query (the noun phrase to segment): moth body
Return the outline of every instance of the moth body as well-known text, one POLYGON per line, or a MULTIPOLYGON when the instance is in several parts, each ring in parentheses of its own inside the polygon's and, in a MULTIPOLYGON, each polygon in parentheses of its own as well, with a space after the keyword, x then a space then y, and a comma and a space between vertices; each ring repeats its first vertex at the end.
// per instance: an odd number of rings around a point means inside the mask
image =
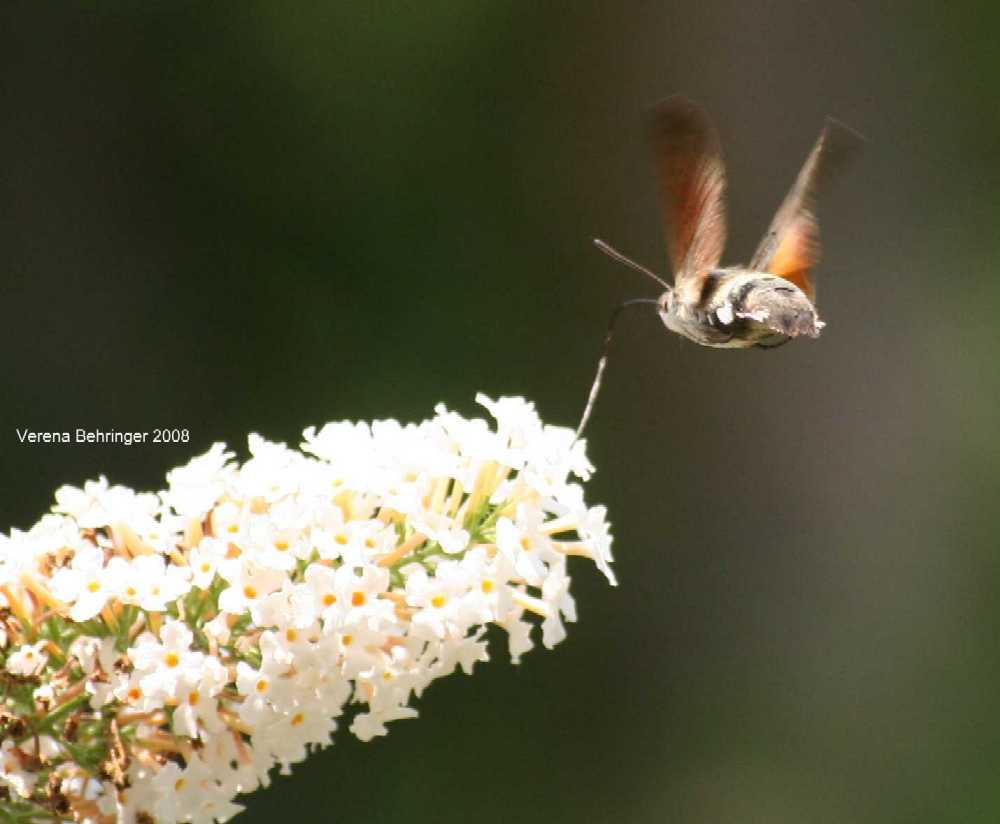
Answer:
POLYGON ((701 345, 717 348, 772 348, 800 336, 817 337, 824 324, 819 319, 812 303, 803 291, 786 279, 762 272, 756 272, 739 267, 710 270, 695 290, 687 289, 687 295, 676 289, 666 291, 660 298, 658 306, 660 317, 667 328, 701 345))

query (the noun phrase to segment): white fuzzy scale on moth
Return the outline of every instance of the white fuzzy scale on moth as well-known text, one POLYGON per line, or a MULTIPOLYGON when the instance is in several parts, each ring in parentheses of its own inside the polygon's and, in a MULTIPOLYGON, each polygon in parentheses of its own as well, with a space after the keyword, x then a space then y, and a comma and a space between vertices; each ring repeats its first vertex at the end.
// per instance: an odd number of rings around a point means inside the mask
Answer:
POLYGON ((28 690, 6 712, 23 716, 24 726, 8 724, 0 752, 0 784, 10 795, 80 822, 225 821, 243 808, 232 799, 267 784, 274 764, 286 771, 314 748, 328 745, 347 704, 358 704, 349 730, 364 741, 387 733, 387 722, 417 716, 411 704, 434 680, 488 659, 485 631, 491 623, 505 629, 513 662, 534 646, 533 631, 540 622, 542 644, 550 648, 565 637, 565 623, 576 618, 567 565, 568 555, 589 557, 613 585, 611 537, 604 507, 586 505, 581 484, 594 470, 571 429, 546 425, 524 399, 477 397, 497 421, 467 419, 438 405, 434 418, 419 424, 339 422, 305 430, 301 452, 251 434, 249 460, 239 465, 222 443, 167 475, 167 489, 144 494, 100 480, 57 490, 54 511, 29 530, 0 535, 0 649, 7 677, 28 690), (61 706, 73 722, 35 735, 33 722, 61 706), (83 764, 73 756, 87 744, 104 748, 105 757, 83 764))
POLYGON ((716 314, 718 321, 724 325, 732 324, 735 317, 731 303, 725 303, 717 309, 716 314))

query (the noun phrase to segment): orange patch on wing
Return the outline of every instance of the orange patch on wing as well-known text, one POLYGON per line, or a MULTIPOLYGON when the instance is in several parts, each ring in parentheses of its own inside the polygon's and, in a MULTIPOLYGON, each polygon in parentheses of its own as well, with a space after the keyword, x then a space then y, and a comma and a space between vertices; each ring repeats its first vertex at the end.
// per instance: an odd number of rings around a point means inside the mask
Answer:
POLYGON ((776 250, 767 267, 769 273, 784 278, 797 286, 812 300, 815 296, 815 289, 810 272, 818 257, 815 239, 815 224, 810 221, 801 219, 787 231, 786 235, 776 250))

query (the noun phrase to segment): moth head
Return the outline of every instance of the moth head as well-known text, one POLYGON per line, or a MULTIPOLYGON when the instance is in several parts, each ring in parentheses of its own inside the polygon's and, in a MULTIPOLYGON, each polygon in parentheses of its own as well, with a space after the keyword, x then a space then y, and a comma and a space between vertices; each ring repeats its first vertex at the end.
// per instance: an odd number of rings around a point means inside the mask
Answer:
POLYGON ((675 290, 671 287, 667 287, 660 297, 657 302, 658 310, 661 315, 669 315, 673 313, 675 301, 675 290))

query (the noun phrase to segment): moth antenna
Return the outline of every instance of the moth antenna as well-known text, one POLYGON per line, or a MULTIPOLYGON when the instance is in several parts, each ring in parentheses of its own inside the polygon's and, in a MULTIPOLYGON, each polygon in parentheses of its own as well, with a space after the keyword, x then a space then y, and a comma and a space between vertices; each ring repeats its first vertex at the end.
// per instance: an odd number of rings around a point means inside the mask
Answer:
POLYGON ((649 269, 637 263, 601 239, 596 238, 592 240, 596 247, 615 261, 627 266, 639 272, 644 274, 657 282, 667 290, 672 288, 668 283, 649 269))
POLYGON ((603 375, 606 368, 615 327, 618 317, 623 310, 633 306, 649 304, 657 305, 659 300, 647 298, 638 298, 624 301, 617 306, 610 317, 604 340, 601 354, 585 408, 575 434, 575 441, 580 438, 589 420, 602 384, 603 375))

